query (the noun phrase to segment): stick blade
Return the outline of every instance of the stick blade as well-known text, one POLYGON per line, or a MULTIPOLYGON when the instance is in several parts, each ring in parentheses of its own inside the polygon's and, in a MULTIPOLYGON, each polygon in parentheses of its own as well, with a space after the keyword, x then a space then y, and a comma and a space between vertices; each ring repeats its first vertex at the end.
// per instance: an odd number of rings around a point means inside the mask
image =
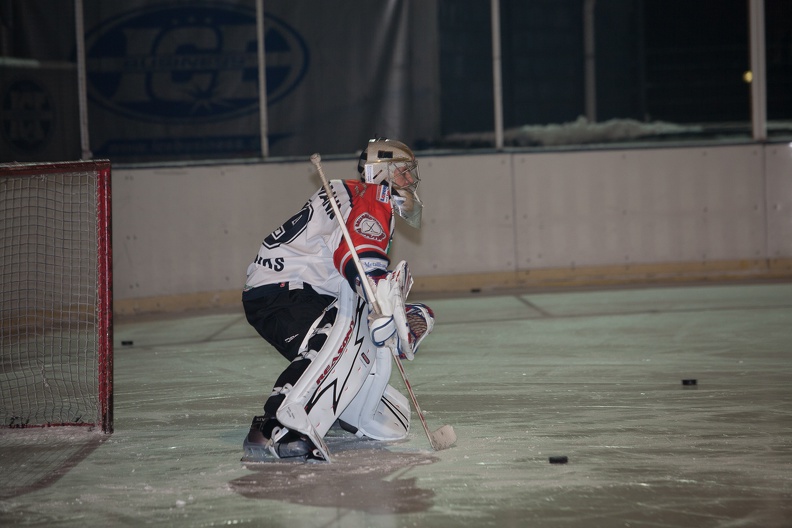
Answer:
POLYGON ((457 438, 452 426, 450 425, 444 425, 437 430, 431 433, 430 438, 432 446, 435 450, 443 450, 449 448, 456 442, 457 438))

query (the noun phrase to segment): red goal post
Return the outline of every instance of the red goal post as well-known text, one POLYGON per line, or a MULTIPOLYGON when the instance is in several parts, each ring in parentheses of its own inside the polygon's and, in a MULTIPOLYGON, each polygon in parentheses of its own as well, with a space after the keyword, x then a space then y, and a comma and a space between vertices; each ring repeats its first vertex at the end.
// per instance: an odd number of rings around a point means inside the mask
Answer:
POLYGON ((1 428, 43 427, 67 425, 88 426, 109 434, 113 429, 112 253, 111 248, 111 164, 106 160, 73 162, 0 164, 0 421, 1 428))

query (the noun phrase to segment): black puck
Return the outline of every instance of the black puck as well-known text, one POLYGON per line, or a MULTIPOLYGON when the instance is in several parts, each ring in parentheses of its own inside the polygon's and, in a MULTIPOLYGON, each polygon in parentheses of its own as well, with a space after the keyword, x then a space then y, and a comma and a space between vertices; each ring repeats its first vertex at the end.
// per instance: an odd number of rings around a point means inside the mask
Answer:
POLYGON ((133 345, 133 341, 129 340, 125 340, 121 342, 122 346, 131 346, 133 345))
POLYGON ((548 461, 552 464, 565 464, 569 461, 567 456, 551 456, 548 461))
POLYGON ((682 385, 685 386, 696 386, 697 384, 697 380, 695 379, 683 379, 682 381, 682 385))

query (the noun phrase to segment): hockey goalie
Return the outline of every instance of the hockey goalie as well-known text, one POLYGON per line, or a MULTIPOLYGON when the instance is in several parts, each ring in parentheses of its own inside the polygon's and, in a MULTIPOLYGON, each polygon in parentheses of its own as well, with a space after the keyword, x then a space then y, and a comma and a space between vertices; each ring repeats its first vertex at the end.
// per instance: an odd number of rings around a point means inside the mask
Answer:
POLYGON ((412 150, 401 142, 380 137, 369 141, 358 162, 358 179, 328 181, 331 197, 324 187, 318 190, 299 211, 264 239, 254 260, 248 268, 242 299, 248 323, 290 363, 276 380, 259 416, 255 416, 243 445, 246 460, 256 460, 276 457, 303 460, 330 460, 323 437, 335 423, 361 438, 393 442, 407 437, 410 425, 410 401, 389 383, 393 353, 411 361, 422 341, 433 329, 434 313, 424 304, 405 302, 413 281, 405 261, 391 269, 388 253, 397 215, 413 227, 420 228, 423 205, 417 194, 419 180, 418 165, 412 150), (346 243, 341 222, 346 228, 353 247, 346 243), (333 211, 339 210, 342 223, 333 211))

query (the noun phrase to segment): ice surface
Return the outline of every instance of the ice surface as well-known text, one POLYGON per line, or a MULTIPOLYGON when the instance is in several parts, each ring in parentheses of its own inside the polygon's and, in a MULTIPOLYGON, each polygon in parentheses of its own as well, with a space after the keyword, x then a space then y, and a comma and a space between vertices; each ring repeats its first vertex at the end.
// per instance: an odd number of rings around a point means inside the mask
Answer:
POLYGON ((241 311, 116 321, 115 433, 108 438, 79 431, 1 431, 0 436, 0 526, 125 526, 412 527, 478 527, 483 526, 602 527, 625 526, 678 527, 792 527, 792 284, 729 285, 554 293, 520 292, 425 300, 435 311, 438 322, 415 361, 404 364, 431 429, 450 423, 459 437, 454 448, 432 452, 416 417, 408 440, 388 445, 363 441, 334 428, 327 440, 335 461, 331 464, 241 464, 241 442, 284 363, 248 326, 241 311), (549 464, 549 456, 568 456, 568 464, 549 464), (698 379, 695 389, 683 388, 681 379, 698 379), (120 346, 121 340, 134 340, 134 346, 120 346))

